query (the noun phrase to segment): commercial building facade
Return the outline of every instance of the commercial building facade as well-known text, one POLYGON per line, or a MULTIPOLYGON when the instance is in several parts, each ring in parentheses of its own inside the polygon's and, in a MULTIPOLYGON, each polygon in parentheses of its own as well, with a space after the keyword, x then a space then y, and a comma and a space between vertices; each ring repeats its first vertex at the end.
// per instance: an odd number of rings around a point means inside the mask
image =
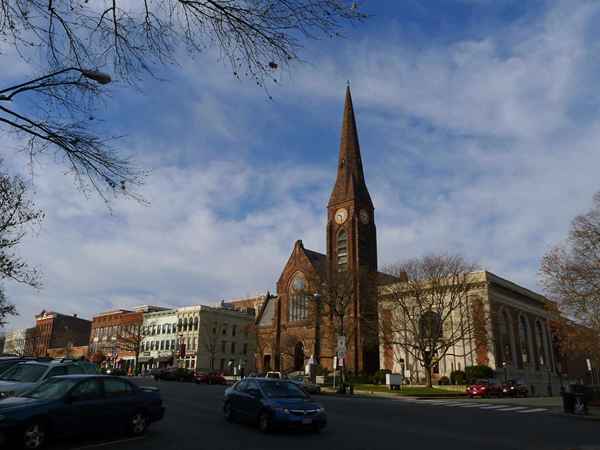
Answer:
POLYGON ((177 355, 177 311, 174 309, 166 309, 164 310, 144 313, 143 318, 143 338, 140 356, 138 361, 142 371, 146 371, 156 368, 172 367, 175 364, 177 355))
POLYGON ((50 349, 66 349, 72 347, 88 346, 91 327, 91 321, 80 318, 76 314, 72 315, 67 315, 51 311, 43 311, 36 316, 36 326, 27 330, 25 334, 25 349, 24 353, 29 356, 43 357, 49 355, 50 349))

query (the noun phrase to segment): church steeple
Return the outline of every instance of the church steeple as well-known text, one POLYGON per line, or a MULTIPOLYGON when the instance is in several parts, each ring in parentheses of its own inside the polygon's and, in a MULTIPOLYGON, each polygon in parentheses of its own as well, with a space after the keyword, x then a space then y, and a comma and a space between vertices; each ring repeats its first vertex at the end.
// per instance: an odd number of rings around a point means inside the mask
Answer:
POLYGON ((372 202, 365 182, 360 150, 358 135, 350 88, 348 85, 346 92, 340 143, 338 168, 336 181, 328 204, 329 206, 349 200, 363 200, 372 206, 372 202))

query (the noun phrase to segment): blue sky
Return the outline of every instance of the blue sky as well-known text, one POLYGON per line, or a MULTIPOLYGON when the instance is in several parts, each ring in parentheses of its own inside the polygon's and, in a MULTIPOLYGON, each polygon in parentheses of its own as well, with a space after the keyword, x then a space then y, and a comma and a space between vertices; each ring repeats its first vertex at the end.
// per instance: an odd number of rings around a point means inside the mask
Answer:
MULTIPOLYGON (((212 51, 160 73, 167 81, 143 80, 140 93, 115 80, 111 98, 99 113, 106 127, 123 138, 118 145, 152 173, 142 191, 150 206, 116 199, 110 212, 99 198, 82 196, 62 167, 49 158, 38 163, 33 181, 38 205, 46 211, 45 223, 25 240, 19 253, 44 273, 44 287, 41 291, 6 284, 7 293, 21 313, 8 327, 28 326, 42 308, 89 317, 106 309, 149 303, 175 306, 216 301, 271 291, 296 239, 302 239, 308 248, 323 251, 325 240, 325 207, 334 179, 346 79, 351 82, 367 181, 375 204, 380 266, 431 252, 459 252, 490 271, 539 291, 537 272, 542 255, 565 236, 572 218, 590 207, 593 193, 598 190, 600 123, 598 85, 600 79, 598 22, 600 7, 596 2, 490 1, 369 1, 361 7, 372 17, 362 25, 346 28, 343 39, 306 42, 301 54, 304 62, 293 65, 270 89, 272 101, 252 81, 236 80, 212 51)), ((0 77, 0 86, 28 71, 25 65, 16 63, 0 77)), ((18 168, 21 156, 14 153, 14 140, 2 148, 4 159, 18 168)))

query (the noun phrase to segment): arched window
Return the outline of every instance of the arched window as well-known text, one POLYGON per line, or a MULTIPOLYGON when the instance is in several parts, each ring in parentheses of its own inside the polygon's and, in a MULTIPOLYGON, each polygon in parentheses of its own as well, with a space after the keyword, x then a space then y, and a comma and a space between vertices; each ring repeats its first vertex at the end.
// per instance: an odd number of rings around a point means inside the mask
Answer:
POLYGON ((519 339, 521 354, 521 359, 523 367, 527 367, 530 363, 529 335, 527 322, 525 316, 519 316, 519 339))
POLYGON ((512 330, 510 318, 508 312, 505 310, 503 310, 501 316, 500 327, 501 353, 503 362, 508 364, 512 364, 513 360, 513 350, 511 334, 512 336, 512 330))
POLYGON ((183 330, 182 325, 182 319, 179 319, 178 322, 177 331, 181 331, 183 330))
POLYGON ((538 321, 536 321, 536 343, 538 359, 538 367, 543 368, 546 363, 546 359, 544 341, 544 332, 541 323, 538 321))
POLYGON ((343 229, 339 231, 337 237, 336 246, 337 262, 339 271, 346 271, 348 267, 348 240, 346 231, 343 229))
POLYGON ((198 317, 195 317, 194 322, 194 330, 197 331, 198 329, 199 324, 199 320, 198 317))
POLYGON ((188 329, 188 321, 187 316, 185 319, 184 317, 183 324, 183 331, 187 331, 188 329))
POLYGON ((294 276, 294 277, 290 286, 288 310, 288 321, 295 321, 306 320, 308 315, 307 300, 306 283, 303 275, 299 273, 294 276))

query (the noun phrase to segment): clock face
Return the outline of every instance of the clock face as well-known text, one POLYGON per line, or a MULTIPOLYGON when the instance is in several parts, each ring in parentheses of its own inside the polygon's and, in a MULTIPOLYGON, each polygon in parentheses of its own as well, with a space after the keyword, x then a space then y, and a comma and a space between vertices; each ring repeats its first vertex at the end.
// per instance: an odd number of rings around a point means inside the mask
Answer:
POLYGON ((359 214, 361 222, 364 224, 368 224, 369 222, 369 214, 366 210, 362 209, 359 214))
POLYGON ((348 215, 348 211, 344 208, 339 208, 335 213, 335 220, 337 224, 343 224, 347 219, 348 215))

